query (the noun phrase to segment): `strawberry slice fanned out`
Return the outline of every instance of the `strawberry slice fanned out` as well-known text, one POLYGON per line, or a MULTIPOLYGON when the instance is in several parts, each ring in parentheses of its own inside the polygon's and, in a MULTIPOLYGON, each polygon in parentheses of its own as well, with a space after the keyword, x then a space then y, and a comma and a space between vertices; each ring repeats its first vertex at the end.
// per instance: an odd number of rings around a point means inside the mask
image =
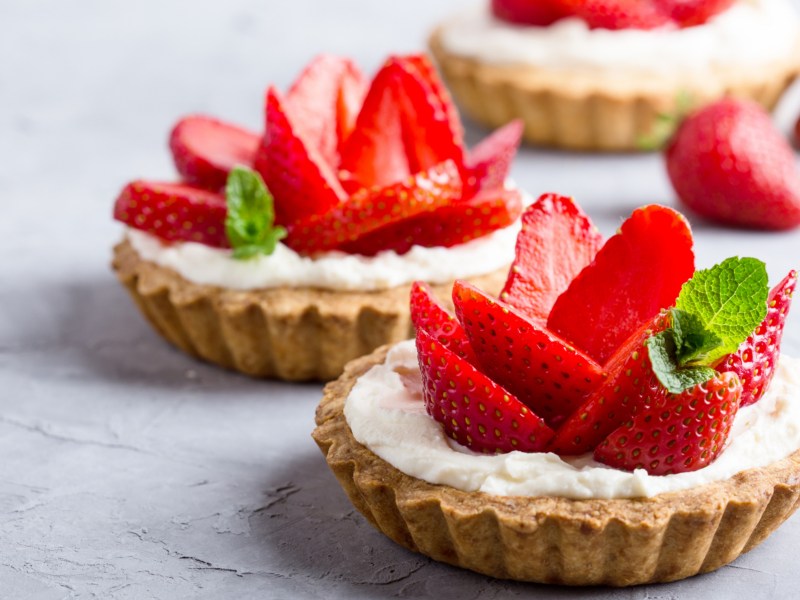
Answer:
POLYGON ((419 363, 423 381, 423 394, 428 414, 442 425, 447 435, 462 445, 476 452, 491 453, 504 453, 513 451, 534 452, 542 450, 552 437, 553 431, 536 415, 513 395, 479 371, 468 362, 447 348, 423 330, 418 330, 416 340, 419 363))
POLYGON ((716 369, 721 372, 734 372, 739 376, 743 386, 741 405, 746 406, 760 401, 770 384, 774 375, 780 353, 780 349, 785 323, 791 304, 792 297, 797 284, 798 275, 796 271, 792 271, 770 292, 766 317, 754 332, 740 346, 737 352, 725 357, 716 369))
POLYGON ((465 160, 463 177, 465 182, 465 197, 475 194, 482 190, 503 189, 511 167, 512 162, 521 142, 524 126, 522 120, 514 120, 496 131, 473 148, 469 153, 465 160))
POLYGON ((651 205, 636 210, 622 225, 618 234, 609 239, 597 254, 593 262, 583 269, 556 301, 548 318, 548 327, 601 363, 605 363, 617 348, 644 323, 656 315, 660 310, 673 306, 682 286, 695 272, 692 234, 687 219, 669 207, 651 205))
POLYGON ((309 144, 299 135, 286 111, 285 104, 277 90, 270 88, 267 94, 266 109, 266 130, 254 162, 255 169, 261 174, 268 188, 275 198, 276 224, 289 226, 300 219, 326 212, 340 204, 348 196, 317 149, 309 144))
POLYGON ((521 230, 517 238, 515 258, 500 296, 501 300, 514 307, 534 322, 544 325, 556 300, 568 287, 573 279, 593 260, 602 244, 602 236, 584 212, 570 198, 553 194, 544 194, 523 213, 521 230))
POLYGON ((520 194, 514 190, 490 190, 472 198, 445 206, 434 211, 391 224, 339 248, 348 253, 371 256, 386 250, 392 250, 399 254, 407 253, 413 246, 434 247, 450 247, 482 237, 512 224, 522 211, 522 202, 520 194))
POLYGON ((604 367, 608 375, 605 381, 589 395, 582 405, 574 411, 558 429, 549 449, 561 455, 577 455, 591 451, 613 431, 631 418, 638 408, 649 404, 666 391, 654 376, 646 344, 647 339, 669 327, 669 317, 663 313, 658 315, 630 337, 614 354, 604 367))
POLYGON ((555 426, 575 410, 589 393, 602 382, 603 375, 601 367, 591 359, 549 331, 528 320, 511 307, 492 298, 468 283, 456 281, 452 292, 457 317, 465 331, 482 369, 487 375, 513 393, 551 426, 555 426))
POLYGON ((260 140, 258 135, 237 126, 206 116, 195 115, 182 118, 174 127, 170 135, 169 144, 173 157, 174 163, 184 182, 216 192, 224 188, 229 172, 237 165, 251 166, 260 140))
POLYGON ((367 82, 363 74, 353 61, 332 55, 319 55, 307 66, 286 94, 286 106, 300 134, 306 142, 316 148, 323 160, 333 167, 337 167, 340 161, 340 144, 350 133, 367 89, 367 82))
POLYGON ((229 245, 225 230, 225 221, 227 212, 226 199, 221 195, 204 189, 182 184, 150 182, 139 180, 130 183, 122 190, 116 201, 114 208, 114 218, 132 227, 146 232, 165 240, 198 242, 212 247, 227 248, 229 245))
POLYGON ((645 409, 609 435, 594 451, 595 459, 611 467, 624 470, 644 469, 651 475, 665 475, 698 470, 713 462, 724 448, 735 416, 740 405, 742 385, 736 373, 722 373, 679 394, 664 394, 658 397, 645 409))
POLYGON ((425 172, 414 175, 401 182, 382 188, 365 189, 324 213, 297 220, 290 228, 285 243, 298 252, 309 254, 336 249, 365 235, 394 222, 432 211, 448 204, 459 198, 463 190, 455 163, 448 161, 425 172))
POLYGON ((429 285, 423 282, 417 281, 412 286, 410 296, 410 310, 412 322, 417 330, 422 330, 434 338, 441 344, 474 365, 478 363, 471 348, 465 332, 454 316, 448 312, 435 297, 429 285))

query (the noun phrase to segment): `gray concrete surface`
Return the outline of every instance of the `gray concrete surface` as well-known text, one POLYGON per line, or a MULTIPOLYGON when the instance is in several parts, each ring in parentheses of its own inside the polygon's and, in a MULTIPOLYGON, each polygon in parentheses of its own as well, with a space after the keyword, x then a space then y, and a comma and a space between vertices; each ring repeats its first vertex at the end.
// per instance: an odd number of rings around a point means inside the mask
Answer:
MULTIPOLYGON (((400 3, 359 0, 230 1, 224 2, 1 0, 0 21, 0 598, 18 600, 237 598, 426 598, 449 599, 553 598, 660 599, 796 598, 799 581, 795 551, 800 541, 800 520, 794 518, 757 550, 715 573, 675 584, 624 590, 554 588, 497 581, 432 562, 398 547, 373 530, 350 506, 309 436, 321 386, 256 382, 197 363, 165 345, 143 322, 109 271, 110 249, 122 229, 110 219, 111 203, 123 183, 135 177, 171 177, 172 167, 164 144, 170 123, 185 112, 202 111, 253 126, 260 124, 262 94, 269 80, 284 86, 316 51, 346 52, 373 69, 386 53, 419 49, 428 25, 460 4, 457 0, 410 0, 400 3)), ((673 201, 658 156, 589 156, 525 150, 514 167, 514 177, 531 192, 556 191, 576 195, 608 235, 637 204, 673 201)), ((766 259, 775 278, 800 261, 800 234, 759 234, 723 230, 695 220, 700 264, 706 265, 735 253, 766 259)), ((788 331, 786 350, 800 355, 800 311, 788 331)), ((797 92, 784 103, 782 123, 800 109, 797 92)))

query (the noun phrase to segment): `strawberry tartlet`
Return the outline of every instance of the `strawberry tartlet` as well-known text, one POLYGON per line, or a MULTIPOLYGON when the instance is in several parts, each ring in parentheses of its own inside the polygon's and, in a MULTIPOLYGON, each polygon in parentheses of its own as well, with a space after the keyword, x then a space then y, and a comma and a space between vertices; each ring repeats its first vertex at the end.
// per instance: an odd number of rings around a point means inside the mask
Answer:
POLYGON ((695 270, 692 237, 686 220, 672 209, 654 205, 637 209, 614 236, 603 243, 584 213, 568 198, 548 194, 525 211, 514 264, 498 298, 465 281, 453 284, 454 316, 441 305, 423 282, 415 285, 410 298, 417 337, 353 362, 338 381, 329 384, 317 412, 314 437, 353 503, 376 527, 398 543, 438 560, 497 577, 559 584, 623 586, 680 579, 719 568, 760 543, 796 509, 800 495, 800 361, 780 354, 781 338, 798 276, 793 270, 770 292, 765 265, 756 259, 733 257, 708 269, 695 270))
POLYGON ((465 278, 499 291, 514 245, 522 203, 521 193, 505 184, 510 164, 521 138, 522 124, 512 121, 470 151, 465 150, 461 125, 452 102, 428 60, 422 56, 390 57, 370 83, 351 61, 324 55, 313 61, 285 95, 271 86, 266 95, 266 130, 260 135, 206 116, 184 117, 171 132, 170 145, 181 182, 167 183, 137 180, 124 187, 116 202, 113 216, 128 227, 124 240, 115 249, 114 268, 140 309, 160 334, 188 353, 249 375, 290 380, 329 379, 339 376, 345 363, 382 345, 412 336, 407 300, 411 283, 419 278, 446 293, 454 279, 465 278))
POLYGON ((462 11, 439 26, 430 40, 432 49, 451 88, 467 114, 478 121, 494 127, 512 118, 522 118, 526 124, 525 138, 532 143, 582 150, 634 150, 642 147, 641 139, 657 130, 660 115, 673 113, 731 94, 756 100, 770 109, 800 70, 800 23, 789 0, 560 0, 493 0, 462 11))

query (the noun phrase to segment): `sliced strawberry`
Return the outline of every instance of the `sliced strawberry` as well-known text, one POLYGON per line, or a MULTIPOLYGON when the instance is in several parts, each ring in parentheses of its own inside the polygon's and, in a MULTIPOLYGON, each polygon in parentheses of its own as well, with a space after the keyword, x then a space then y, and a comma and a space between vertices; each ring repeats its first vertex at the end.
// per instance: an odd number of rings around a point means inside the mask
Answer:
POLYGON ((650 205, 636 210, 622 225, 619 233, 608 240, 598 253, 593 262, 581 271, 555 303, 548 319, 548 327, 601 363, 605 363, 615 350, 638 328, 662 309, 673 306, 682 286, 694 274, 694 260, 692 235, 687 220, 673 209, 656 205, 650 205))
POLYGON ((228 174, 235 165, 251 166, 259 143, 259 136, 242 128, 208 117, 196 115, 183 118, 174 127, 170 135, 169 144, 176 168, 186 183, 218 192, 225 187, 228 174))
POLYGON ((728 9, 734 2, 734 0, 653 0, 656 7, 662 12, 668 16, 682 27, 686 27, 693 26, 705 23, 712 17, 728 9))
POLYGON ((337 206, 348 196, 318 151, 300 136, 286 112, 285 105, 278 91, 271 87, 267 93, 266 110, 266 132, 256 155, 254 166, 261 175, 275 199, 276 224, 288 226, 300 219, 326 212, 337 206))
POLYGON ((354 193, 362 188, 387 186, 407 178, 413 171, 409 163, 404 140, 403 113, 399 98, 403 91, 400 83, 404 77, 403 70, 396 62, 389 60, 376 75, 371 84, 355 123, 355 128, 342 147, 339 177, 348 191, 354 193))
POLYGON ((429 285, 423 282, 417 281, 412 286, 410 296, 410 309, 412 322, 417 330, 423 330, 453 352, 474 365, 478 364, 471 348, 465 332, 454 316, 448 312, 434 296, 429 285))
POLYGON ((615 30, 624 29, 652 29, 668 24, 670 20, 669 16, 663 12, 650 0, 554 0, 559 10, 583 20, 593 29, 599 28, 615 30))
POLYGON ((224 248, 229 246, 225 231, 225 221, 227 210, 225 198, 219 194, 203 189, 183 184, 161 183, 138 180, 127 185, 121 192, 116 201, 114 209, 114 218, 136 229, 141 230, 168 241, 188 241, 201 243, 210 246, 224 248))
POLYGON ((604 382, 590 394, 582 405, 572 413, 557 431, 549 449, 560 455, 577 455, 591 451, 613 431, 631 418, 640 407, 649 405, 653 399, 667 392, 654 376, 645 342, 652 336, 668 328, 670 324, 668 316, 661 313, 632 335, 614 354, 604 367, 608 375, 604 382))
POLYGON ((457 317, 465 331, 482 369, 487 375, 513 393, 551 426, 556 425, 573 411, 593 389, 601 383, 603 375, 601 367, 590 358, 572 347, 557 336, 528 320, 513 308, 492 298, 468 283, 456 281, 452 292, 457 317))
POLYGON ((648 408, 614 431, 595 449, 594 456, 596 460, 614 468, 625 470, 643 469, 652 475, 664 475, 698 470, 713 462, 724 448, 735 416, 739 408, 742 389, 742 385, 736 373, 723 373, 680 394, 665 394, 657 398, 648 408))
POLYGON ((286 97, 286 106, 299 133, 308 144, 316 148, 325 162, 335 168, 339 163, 340 133, 347 135, 353 126, 353 122, 366 92, 366 80, 354 62, 347 59, 329 55, 320 55, 309 64, 289 90, 286 97))
POLYGON ((450 133, 454 143, 463 148, 464 144, 464 129, 457 108, 447 88, 429 58, 422 54, 402 56, 402 59, 408 64, 413 64, 418 74, 427 85, 430 93, 435 98, 439 110, 445 114, 449 124, 450 133))
POLYGON ((585 213, 570 198, 553 194, 544 194, 523 213, 521 230, 516 242, 516 255, 500 298, 536 323, 544 325, 556 300, 568 287, 571 282, 594 258, 602 244, 602 236, 585 213))
POLYGON ((792 296, 797 284, 798 275, 796 271, 791 271, 770 293, 768 301, 768 311, 766 317, 753 334, 742 343, 736 353, 724 357, 716 370, 723 372, 735 372, 743 383, 741 405, 746 406, 754 403, 761 399, 768 388, 773 377, 780 353, 780 349, 786 318, 790 309, 792 296))
POLYGON ((414 246, 433 247, 450 247, 482 237, 513 223, 522 211, 522 201, 519 192, 511 190, 493 190, 467 200, 445 206, 430 212, 388 225, 339 248, 348 253, 372 256, 382 251, 392 250, 400 254, 407 252, 414 246))
POLYGON ((448 436, 475 452, 492 453, 503 453, 518 450, 524 452, 542 451, 554 433, 544 422, 514 396, 476 369, 470 363, 447 348, 423 330, 418 330, 416 340, 426 408, 429 415, 441 424, 448 436))
POLYGON ((473 148, 465 160, 464 176, 465 184, 465 197, 469 197, 482 190, 503 189, 513 160, 521 142, 524 125, 521 120, 514 120, 496 131, 473 148))
POLYGON ((547 26, 566 16, 557 0, 492 0, 491 6, 493 14, 498 18, 508 22, 523 25, 547 26))
POLYGON ((434 210, 451 203, 461 195, 462 187, 456 166, 449 160, 425 172, 414 175, 387 187, 362 190, 343 203, 324 213, 310 216, 300 220, 290 227, 285 243, 297 251, 306 254, 336 249, 390 223, 434 210))

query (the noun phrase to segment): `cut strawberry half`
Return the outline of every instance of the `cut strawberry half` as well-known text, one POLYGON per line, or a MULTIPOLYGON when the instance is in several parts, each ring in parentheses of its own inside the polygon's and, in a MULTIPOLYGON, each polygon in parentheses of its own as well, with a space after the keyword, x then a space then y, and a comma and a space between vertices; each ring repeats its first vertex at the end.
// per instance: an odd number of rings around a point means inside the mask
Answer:
POLYGON ((619 233, 608 240, 600 250, 591 264, 581 271, 555 303, 549 316, 548 327, 601 363, 605 363, 615 350, 643 324, 663 309, 673 306, 682 286, 694 273, 693 241, 689 224, 681 214, 667 207, 651 205, 636 210, 622 225, 619 233))
POLYGON ((127 185, 121 192, 116 201, 114 208, 114 218, 136 229, 144 231, 164 240, 197 242, 214 247, 225 248, 229 246, 225 230, 225 220, 227 212, 226 199, 221 195, 204 189, 182 184, 151 182, 139 180, 127 185))
POLYGON ((734 419, 740 404, 742 385, 735 373, 723 373, 680 394, 665 394, 657 398, 643 411, 613 432, 595 449, 594 456, 596 460, 614 468, 630 471, 642 468, 652 475, 664 475, 698 470, 713 462, 724 448, 734 419))
POLYGON ((668 16, 682 27, 686 27, 698 25, 705 23, 712 17, 725 11, 734 3, 734 0, 653 0, 654 4, 660 11, 668 16))
POLYGON ((491 5, 493 14, 498 18, 511 23, 523 25, 547 26, 562 18, 567 16, 557 0, 492 0, 491 5))
POLYGON ((286 95, 286 106, 299 133, 307 143, 315 147, 324 161, 335 168, 340 162, 340 140, 345 139, 353 127, 355 118, 366 94, 367 82, 358 67, 351 60, 329 55, 321 55, 314 59, 301 74, 286 95))
POLYGON ((434 296, 428 284, 417 281, 412 286, 410 296, 410 310, 412 322, 417 330, 422 330, 434 338, 441 344, 472 364, 478 364, 465 333, 463 329, 454 316, 448 312, 440 302, 434 296))
POLYGON ((578 455, 591 451, 613 431, 629 420, 639 407, 647 405, 666 392, 654 375, 645 343, 650 337, 668 328, 670 324, 668 316, 662 313, 658 315, 630 337, 614 354, 604 367, 608 378, 590 394, 582 405, 572 413, 557 431, 549 449, 561 455, 578 455))
POLYGON ((469 197, 483 190, 503 189, 511 167, 512 162, 521 142, 524 126, 522 120, 515 120, 497 130, 473 148, 465 160, 464 173, 465 197, 469 197))
POLYGON ((754 403, 761 399, 768 388, 774 375, 780 353, 780 349, 786 318, 790 309, 792 296, 796 288, 798 276, 797 271, 791 271, 770 293, 768 301, 768 309, 766 317, 756 330, 740 346, 736 353, 724 357, 716 370, 723 372, 735 372, 743 383, 741 405, 746 406, 754 403))
POLYGON ((316 148, 308 144, 298 133, 288 115, 279 93, 274 88, 270 88, 267 95, 266 108, 266 132, 256 155, 255 168, 262 176, 275 200, 276 224, 289 226, 300 219, 326 212, 337 206, 348 196, 316 148))
POLYGON ((537 324, 544 325, 557 298, 564 292, 575 277, 593 260, 602 244, 602 236, 585 213, 570 198, 553 194, 544 194, 523 213, 521 230, 516 242, 516 255, 500 298, 537 324))
POLYGON ((428 414, 442 425, 447 435, 462 445, 476 452, 489 453, 503 453, 517 450, 525 452, 542 451, 552 437, 553 432, 544 422, 514 396, 475 368, 470 363, 447 348, 423 330, 418 330, 416 340, 419 363, 423 381, 423 394, 428 414))
POLYGON ((456 281, 452 292, 457 317, 465 331, 482 369, 487 375, 513 393, 551 426, 556 425, 575 410, 589 393, 601 383, 603 376, 601 367, 591 359, 552 333, 528 320, 513 308, 492 298, 468 283, 456 281))
POLYGON ((183 118, 174 127, 170 135, 169 144, 176 168, 186 183, 218 192, 224 188, 230 170, 237 165, 251 166, 259 143, 259 136, 242 128, 208 117, 196 115, 183 118))
POLYGON ((614 30, 625 29, 653 29, 670 23, 670 17, 663 12, 650 0, 552 0, 558 4, 558 9, 569 15, 577 17, 586 22, 591 29, 601 28, 614 30))
POLYGON ((461 195, 462 187, 457 168, 452 161, 448 161, 425 172, 409 177, 405 181, 382 188, 365 189, 325 213, 310 216, 300 220, 290 227, 285 243, 296 251, 307 254, 335 249, 394 222, 432 211, 451 203, 461 195))
POLYGON ((413 246, 434 247, 449 247, 467 242, 484 236, 512 224, 522 211, 522 201, 519 192, 511 190, 493 190, 470 199, 445 206, 430 212, 388 225, 339 248, 348 253, 372 256, 383 251, 392 250, 399 254, 407 253, 413 246))

